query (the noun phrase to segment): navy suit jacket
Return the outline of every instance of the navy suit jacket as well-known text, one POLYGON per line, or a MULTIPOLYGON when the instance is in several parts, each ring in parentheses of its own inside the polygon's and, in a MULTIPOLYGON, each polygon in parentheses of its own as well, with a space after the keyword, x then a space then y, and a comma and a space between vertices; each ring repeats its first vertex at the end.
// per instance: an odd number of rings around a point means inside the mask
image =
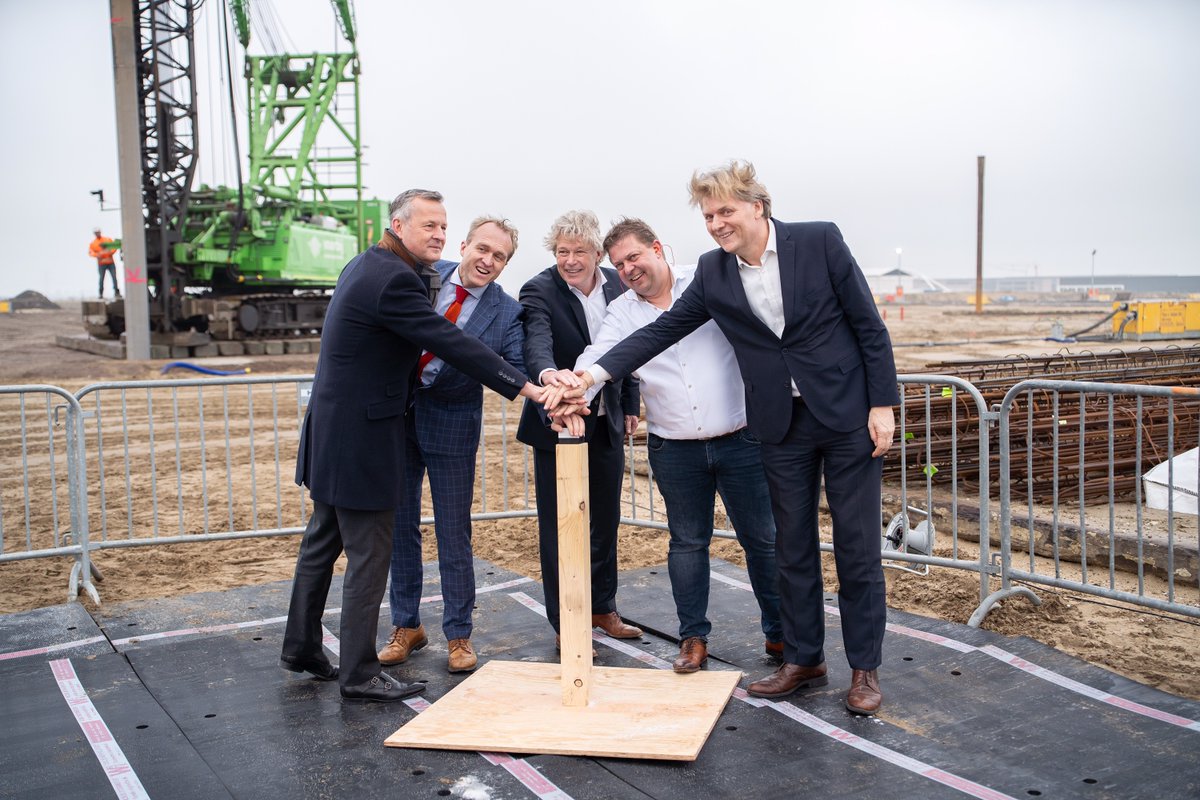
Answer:
MULTIPOLYGON (((482 412, 483 390, 478 380, 449 364, 444 364, 428 387, 418 385, 415 391, 413 409, 416 436, 422 450, 429 453, 474 457, 479 443, 482 412)), ((524 373, 523 345, 524 341, 522 306, 496 283, 492 282, 487 285, 461 330, 484 344, 524 373)), ((458 262, 440 261, 435 264, 445 285, 458 266, 458 262)))
MULTIPOLYGON (((592 341, 582 305, 553 265, 527 281, 520 291, 520 301, 525 309, 525 365, 534 382, 545 369, 573 369, 577 358, 592 341)), ((624 379, 605 386, 592 407, 592 414, 585 418, 587 441, 596 435, 608 435, 613 446, 620 446, 624 439, 624 415, 638 415, 640 408, 639 382, 626 373, 624 379), (605 417, 596 417, 599 402, 605 403, 605 417), (604 423, 597 434, 597 419, 604 423)), ((519 441, 544 450, 553 450, 558 442, 558 434, 546 426, 540 405, 526 402, 516 436, 519 441)), ((606 305, 626 291, 615 270, 601 267, 607 280, 603 287, 606 305)))
POLYGON ((866 425, 869 407, 895 405, 899 400, 891 342, 864 277, 836 225, 828 222, 782 223, 774 219, 785 321, 782 337, 775 335, 752 311, 741 281, 736 256, 719 249, 701 255, 693 282, 669 311, 628 337, 597 361, 616 381, 710 319, 715 320, 735 351, 744 384, 749 428, 763 443, 776 444, 784 439, 791 423, 791 383, 793 379, 812 413, 826 427, 846 433, 866 425))
POLYGON ((401 502, 404 472, 405 415, 415 368, 422 350, 432 351, 458 369, 512 400, 527 381, 522 373, 476 339, 465 334, 433 309, 424 282, 411 267, 389 251, 376 245, 352 259, 340 275, 326 315, 314 384, 302 427, 297 460, 296 482, 309 488, 313 500, 330 505, 364 511, 394 510, 401 502))

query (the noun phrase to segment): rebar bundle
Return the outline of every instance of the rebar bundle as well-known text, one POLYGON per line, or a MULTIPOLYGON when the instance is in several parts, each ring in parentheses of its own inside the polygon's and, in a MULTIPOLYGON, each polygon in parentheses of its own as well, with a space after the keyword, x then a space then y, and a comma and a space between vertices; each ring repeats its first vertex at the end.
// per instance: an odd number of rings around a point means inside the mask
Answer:
MULTIPOLYGON (((1087 504, 1129 497, 1143 472, 1169 457, 1200 444, 1200 404, 1188 398, 1147 397, 1034 388, 1015 398, 1009 417, 1012 498, 1033 503, 1075 501, 1087 504)), ((1038 379, 1166 386, 1200 387, 1200 346, 1044 356, 929 364, 926 373, 954 376, 971 382, 980 392, 989 409, 997 409, 1010 388, 1023 380, 1038 379)), ((979 409, 968 393, 949 388, 940 392, 920 384, 904 388, 901 451, 888 455, 884 465, 885 480, 899 481, 903 468, 910 479, 948 486, 955 479, 966 485, 978 485, 980 469, 978 441, 979 409)), ((990 428, 991 485, 998 486, 1000 445, 998 425, 990 428)))

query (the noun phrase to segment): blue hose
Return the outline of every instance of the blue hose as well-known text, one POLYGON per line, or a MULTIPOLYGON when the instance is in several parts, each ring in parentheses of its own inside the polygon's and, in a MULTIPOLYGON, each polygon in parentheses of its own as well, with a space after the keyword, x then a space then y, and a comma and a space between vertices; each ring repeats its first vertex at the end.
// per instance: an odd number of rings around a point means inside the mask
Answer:
POLYGON ((212 375, 223 376, 245 374, 251 372, 249 367, 233 370, 221 370, 199 366, 183 361, 176 361, 167 364, 161 369, 160 374, 164 374, 175 368, 186 368, 201 373, 212 375))

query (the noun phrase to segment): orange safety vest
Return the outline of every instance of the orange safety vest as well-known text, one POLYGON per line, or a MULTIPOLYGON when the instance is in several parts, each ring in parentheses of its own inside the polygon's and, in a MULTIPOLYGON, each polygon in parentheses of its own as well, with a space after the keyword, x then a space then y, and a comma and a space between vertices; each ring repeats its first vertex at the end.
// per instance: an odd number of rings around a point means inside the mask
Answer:
POLYGON ((114 250, 105 248, 104 244, 114 242, 110 237, 98 236, 89 244, 89 255, 93 258, 97 259, 99 265, 106 266, 114 264, 114 250))

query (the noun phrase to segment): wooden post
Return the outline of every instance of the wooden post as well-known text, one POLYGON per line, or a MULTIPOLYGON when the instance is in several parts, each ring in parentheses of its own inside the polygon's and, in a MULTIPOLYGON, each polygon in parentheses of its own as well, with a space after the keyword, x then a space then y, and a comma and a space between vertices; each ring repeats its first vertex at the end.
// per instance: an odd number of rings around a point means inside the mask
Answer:
POLYGON ((588 483, 588 454, 586 442, 575 440, 579 443, 560 443, 556 448, 557 511, 558 525, 560 626, 562 699, 565 706, 587 707, 590 692, 592 660, 591 627, 590 517, 588 483))

